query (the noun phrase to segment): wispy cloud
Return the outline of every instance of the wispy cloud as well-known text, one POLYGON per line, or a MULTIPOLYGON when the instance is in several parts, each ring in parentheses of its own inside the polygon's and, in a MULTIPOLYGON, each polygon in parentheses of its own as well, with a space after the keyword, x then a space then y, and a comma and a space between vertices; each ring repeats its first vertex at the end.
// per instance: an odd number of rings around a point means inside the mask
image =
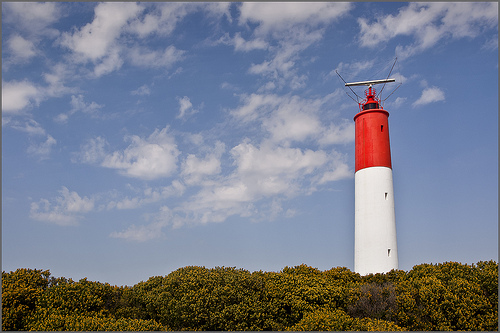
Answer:
MULTIPOLYGON (((238 137, 230 144, 214 138, 211 144, 205 143, 206 139, 203 134, 183 133, 192 138, 199 151, 178 148, 175 136, 167 126, 146 136, 130 135, 125 137, 126 144, 120 148, 113 147, 103 136, 97 136, 87 141, 73 157, 71 161, 115 170, 122 176, 146 181, 170 179, 169 186, 146 186, 142 191, 106 197, 103 193, 84 198, 64 187, 60 197, 50 201, 45 199, 32 203, 31 217, 63 225, 76 224, 83 214, 93 210, 136 209, 148 204, 159 203, 163 205, 153 223, 142 225, 136 224, 123 231, 112 233, 111 237, 143 241, 157 237, 167 225, 178 227, 185 224, 221 222, 234 215, 253 218, 266 215, 293 216, 294 210, 283 208, 287 199, 312 192, 325 183, 352 176, 344 159, 332 146, 353 142, 353 127, 341 119, 326 121, 320 119, 339 93, 309 99, 292 94, 269 93, 287 87, 293 90, 304 88, 308 76, 299 71, 300 53, 323 38, 325 25, 347 14, 353 6, 345 3, 281 4, 259 4, 245 3, 240 6, 239 27, 258 24, 255 30, 224 35, 218 42, 233 46, 236 52, 264 51, 265 60, 248 66, 248 73, 262 77, 265 82, 256 93, 241 94, 238 106, 229 111, 231 118, 242 126, 252 125, 259 135, 238 137), (165 205, 172 196, 184 197, 176 204, 165 205), (300 146, 306 142, 312 144, 311 149, 300 146)), ((187 52, 169 44, 156 48, 141 44, 145 39, 154 36, 170 36, 184 17, 201 10, 211 18, 232 20, 228 3, 212 4, 171 3, 162 5, 101 3, 94 7, 94 17, 91 22, 61 35, 58 42, 69 55, 67 63, 60 63, 44 76, 48 87, 41 88, 28 81, 3 83, 10 95, 6 100, 8 111, 23 110, 47 97, 69 93, 65 83, 71 73, 92 80, 121 69, 125 64, 139 67, 167 69, 186 59, 187 52), (126 42, 131 35, 140 37, 134 42, 126 42)), ((73 92, 68 111, 59 114, 54 120, 63 123, 78 111, 95 118, 104 105, 86 99, 83 93, 73 92)), ((189 96, 179 95, 177 118, 183 120, 196 113, 203 104, 195 107, 189 96)), ((129 93, 139 96, 151 95, 150 85, 145 84, 129 93)), ((31 44, 18 40, 18 51, 22 49, 30 56, 31 44)), ((35 123, 25 126, 25 131, 42 131, 35 123)), ((44 146, 48 148, 56 144, 48 136, 44 146)), ((359 63, 361 67, 371 65, 359 63)))
POLYGON ((87 144, 83 145, 80 152, 75 154, 73 161, 81 161, 87 163, 97 164, 103 167, 114 169, 124 176, 148 180, 162 178, 171 176, 177 169, 177 160, 180 153, 178 149, 173 136, 168 133, 168 126, 160 130, 156 129, 149 137, 143 138, 136 135, 126 136, 125 140, 131 142, 124 150, 117 150, 111 153, 106 151, 107 141, 103 138, 99 137, 90 140, 87 144))
POLYGON ((58 35, 58 31, 50 27, 51 25, 59 20, 61 16, 60 4, 53 2, 38 3, 18 2, 7 2, 2 4, 2 19, 6 22, 15 25, 18 31, 31 36, 47 35, 53 37, 58 35))
POLYGON ((69 191, 64 185, 59 192, 60 196, 50 201, 46 199, 42 199, 38 202, 34 202, 31 204, 30 217, 36 220, 44 221, 63 226, 68 226, 77 225, 80 218, 81 218, 80 213, 85 213, 91 211, 94 207, 94 200, 87 197, 82 197, 76 192, 69 191))
POLYGON ((18 112, 26 108, 31 106, 38 105, 41 99, 41 93, 38 87, 37 87, 32 83, 26 80, 24 81, 14 81, 6 82, 2 81, 2 112, 10 114, 18 112))
POLYGON ((99 110, 104 107, 104 105, 100 105, 95 102, 88 103, 84 101, 84 96, 80 94, 78 95, 72 95, 70 103, 71 107, 70 111, 66 113, 62 113, 55 117, 54 120, 60 123, 64 123, 68 121, 69 117, 78 112, 81 112, 95 118, 99 117, 99 110))
POLYGON ((163 51, 153 51, 146 49, 142 47, 136 47, 130 50, 129 54, 132 64, 137 66, 155 68, 162 67, 169 68, 175 63, 183 59, 185 52, 177 49, 173 46, 169 46, 163 51))
POLYGON ((178 97, 177 99, 179 103, 179 112, 177 116, 175 117, 178 119, 185 119, 190 116, 200 111, 196 108, 194 108, 192 103, 191 102, 189 97, 185 96, 181 98, 178 97))
POLYGON ((431 2, 427 3, 411 3, 406 7, 400 10, 397 15, 390 14, 378 17, 374 23, 365 18, 359 18, 358 22, 361 30, 359 41, 362 46, 369 47, 374 47, 386 42, 398 36, 410 36, 414 38, 414 43, 407 45, 399 45, 395 51, 401 59, 406 58, 434 46, 442 39, 453 38, 476 37, 481 31, 483 27, 492 27, 498 24, 498 3, 494 2, 474 3, 464 3, 431 2))
POLYGON ((31 108, 39 106, 41 102, 52 97, 59 97, 65 94, 70 93, 76 90, 70 87, 65 86, 65 81, 71 75, 67 68, 64 64, 58 64, 52 67, 52 71, 44 72, 42 76, 46 84, 42 85, 26 79, 21 81, 16 80, 6 81, 2 81, 2 112, 11 116, 21 115, 25 115, 31 108))
POLYGON ((9 125, 11 128, 27 133, 31 137, 33 137, 29 146, 27 149, 27 154, 38 156, 42 160, 47 159, 51 152, 53 146, 57 144, 57 140, 53 138, 50 134, 47 134, 45 130, 39 123, 32 119, 28 119, 24 121, 16 120, 11 121, 9 125), (40 137, 46 137, 45 141, 38 141, 40 137), (36 142, 32 142, 36 140, 36 142))
POLYGON ((146 225, 141 225, 137 226, 133 224, 123 231, 117 232, 112 232, 108 237, 123 239, 128 241, 137 242, 143 242, 165 237, 165 236, 162 230, 164 228, 175 223, 173 215, 171 211, 168 207, 164 206, 159 209, 161 210, 154 221, 146 225))
POLYGON ((120 232, 112 232, 110 235, 111 238, 116 238, 128 240, 128 241, 143 242, 163 237, 162 227, 163 228, 169 224, 156 222, 148 225, 141 225, 137 226, 133 224, 125 230, 120 232))
POLYGON ((16 120, 12 122, 10 126, 15 129, 29 134, 30 136, 35 135, 45 135, 46 133, 45 129, 37 122, 33 119, 29 119, 23 123, 19 121, 16 120))
POLYGON ((225 144, 220 141, 217 141, 213 149, 210 149, 204 157, 199 157, 194 154, 188 154, 182 164, 182 168, 181 175, 186 183, 189 185, 203 185, 207 182, 213 182, 213 176, 217 175, 221 173, 221 159, 222 155, 225 151, 225 144))
MULTIPOLYGON (((254 31, 254 41, 263 47, 265 42, 269 43, 270 56, 263 63, 253 64, 249 69, 249 73, 263 76, 267 81, 261 88, 262 92, 282 89, 286 86, 292 89, 299 89, 304 87, 308 76, 299 73, 296 64, 300 59, 299 54, 313 44, 320 40, 324 33, 323 25, 338 19, 350 11, 353 5, 347 3, 256 3, 248 2, 241 5, 240 10, 239 25, 245 25, 252 23, 257 23, 258 27, 254 31)), ((242 40, 241 46, 247 45, 242 40)))
POLYGON ((425 88, 422 92, 421 96, 412 104, 414 107, 424 105, 435 102, 444 101, 445 97, 444 93, 440 88, 436 87, 428 87, 430 88, 425 88))
POLYGON ((257 22, 259 25, 256 30, 256 35, 274 34, 283 32, 298 24, 305 24, 311 26, 317 26, 339 18, 349 12, 352 8, 352 4, 348 3, 262 3, 246 2, 241 5, 240 9, 239 24, 244 25, 250 22, 257 22))
POLYGON ((95 16, 93 21, 87 24, 73 33, 64 33, 61 38, 61 44, 71 50, 76 55, 78 60, 85 62, 89 60, 96 62, 103 58, 105 59, 111 57, 117 52, 116 50, 119 46, 116 42, 128 21, 136 17, 142 9, 137 3, 100 3, 95 8, 95 16))
POLYGON ((213 44, 220 44, 230 45, 234 46, 234 50, 240 52, 249 52, 255 50, 266 50, 269 46, 268 42, 267 42, 261 38, 257 38, 250 40, 246 40, 242 37, 240 31, 234 35, 234 37, 230 37, 229 33, 226 33, 217 41, 213 44))
POLYGON ((28 147, 27 151, 29 154, 33 154, 38 156, 42 159, 47 159, 49 155, 51 152, 52 148, 57 142, 51 135, 47 135, 47 137, 46 141, 36 144, 32 144, 28 147))
POLYGON ((120 210, 125 209, 135 209, 145 205, 158 202, 165 199, 177 196, 182 196, 186 190, 186 186, 179 180, 173 180, 170 186, 152 187, 148 187, 146 188, 135 196, 131 197, 128 196, 111 200, 107 197, 103 197, 102 202, 99 206, 100 208, 109 210, 116 209, 120 210))
POLYGON ((7 44, 9 49, 12 53, 13 58, 21 60, 26 60, 31 58, 36 55, 36 50, 33 42, 26 39, 19 35, 13 35, 8 39, 7 44))
POLYGON ((145 96, 147 96, 151 94, 151 90, 149 86, 147 85, 142 85, 142 86, 135 90, 131 92, 132 95, 145 96))

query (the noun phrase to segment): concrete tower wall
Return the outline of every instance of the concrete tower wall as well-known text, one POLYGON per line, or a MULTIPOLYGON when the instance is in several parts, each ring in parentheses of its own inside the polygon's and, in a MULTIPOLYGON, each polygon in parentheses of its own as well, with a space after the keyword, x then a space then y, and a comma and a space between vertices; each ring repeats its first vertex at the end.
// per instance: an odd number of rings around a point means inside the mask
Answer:
POLYGON ((398 258, 394 201, 392 169, 385 167, 370 167, 362 169, 355 173, 355 271, 363 275, 374 273, 383 273, 388 272, 393 269, 398 269, 398 258))

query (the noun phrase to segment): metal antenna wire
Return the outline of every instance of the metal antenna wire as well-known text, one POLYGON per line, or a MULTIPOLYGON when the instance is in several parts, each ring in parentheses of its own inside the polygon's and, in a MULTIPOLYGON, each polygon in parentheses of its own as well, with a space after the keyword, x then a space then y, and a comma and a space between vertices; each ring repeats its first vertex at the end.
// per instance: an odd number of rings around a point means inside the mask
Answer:
MULTIPOLYGON (((397 57, 396 57, 394 62, 388 75, 386 79, 388 79, 392 72, 397 60, 397 57)), ((386 83, 385 82, 382 88, 377 96, 378 97, 380 96, 385 87, 386 83)))
MULTIPOLYGON (((348 86, 349 88, 358 99, 357 102, 355 99, 355 103, 356 101, 359 105, 359 98, 360 98, 362 97, 358 96, 350 86, 348 86)), ((341 78, 343 82, 347 85, 347 83, 338 72, 336 69, 336 71, 337 75, 341 78)), ((354 98, 352 98, 346 91, 346 94, 354 100, 354 98)))

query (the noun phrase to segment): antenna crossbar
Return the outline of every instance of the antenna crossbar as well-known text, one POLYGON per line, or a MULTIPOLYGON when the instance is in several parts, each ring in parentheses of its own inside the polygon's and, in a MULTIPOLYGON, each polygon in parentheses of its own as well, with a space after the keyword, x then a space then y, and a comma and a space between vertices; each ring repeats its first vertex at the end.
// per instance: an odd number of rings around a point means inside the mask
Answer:
POLYGON ((364 81, 349 83, 345 83, 345 86, 349 87, 352 86, 360 86, 364 85, 369 86, 376 84, 380 84, 385 83, 394 82, 397 80, 393 79, 384 79, 380 80, 364 81))

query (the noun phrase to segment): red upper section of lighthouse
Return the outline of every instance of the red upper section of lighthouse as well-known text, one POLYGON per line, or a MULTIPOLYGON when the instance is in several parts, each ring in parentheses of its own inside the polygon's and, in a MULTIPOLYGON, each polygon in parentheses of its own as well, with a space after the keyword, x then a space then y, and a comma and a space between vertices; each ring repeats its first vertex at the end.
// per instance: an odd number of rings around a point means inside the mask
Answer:
POLYGON ((379 102, 375 96, 375 93, 370 86, 366 93, 367 97, 364 102, 360 105, 363 110, 354 116, 355 126, 355 171, 365 168, 377 166, 382 166, 392 168, 391 162, 390 145, 388 126, 388 121, 389 113, 379 107, 379 102))

